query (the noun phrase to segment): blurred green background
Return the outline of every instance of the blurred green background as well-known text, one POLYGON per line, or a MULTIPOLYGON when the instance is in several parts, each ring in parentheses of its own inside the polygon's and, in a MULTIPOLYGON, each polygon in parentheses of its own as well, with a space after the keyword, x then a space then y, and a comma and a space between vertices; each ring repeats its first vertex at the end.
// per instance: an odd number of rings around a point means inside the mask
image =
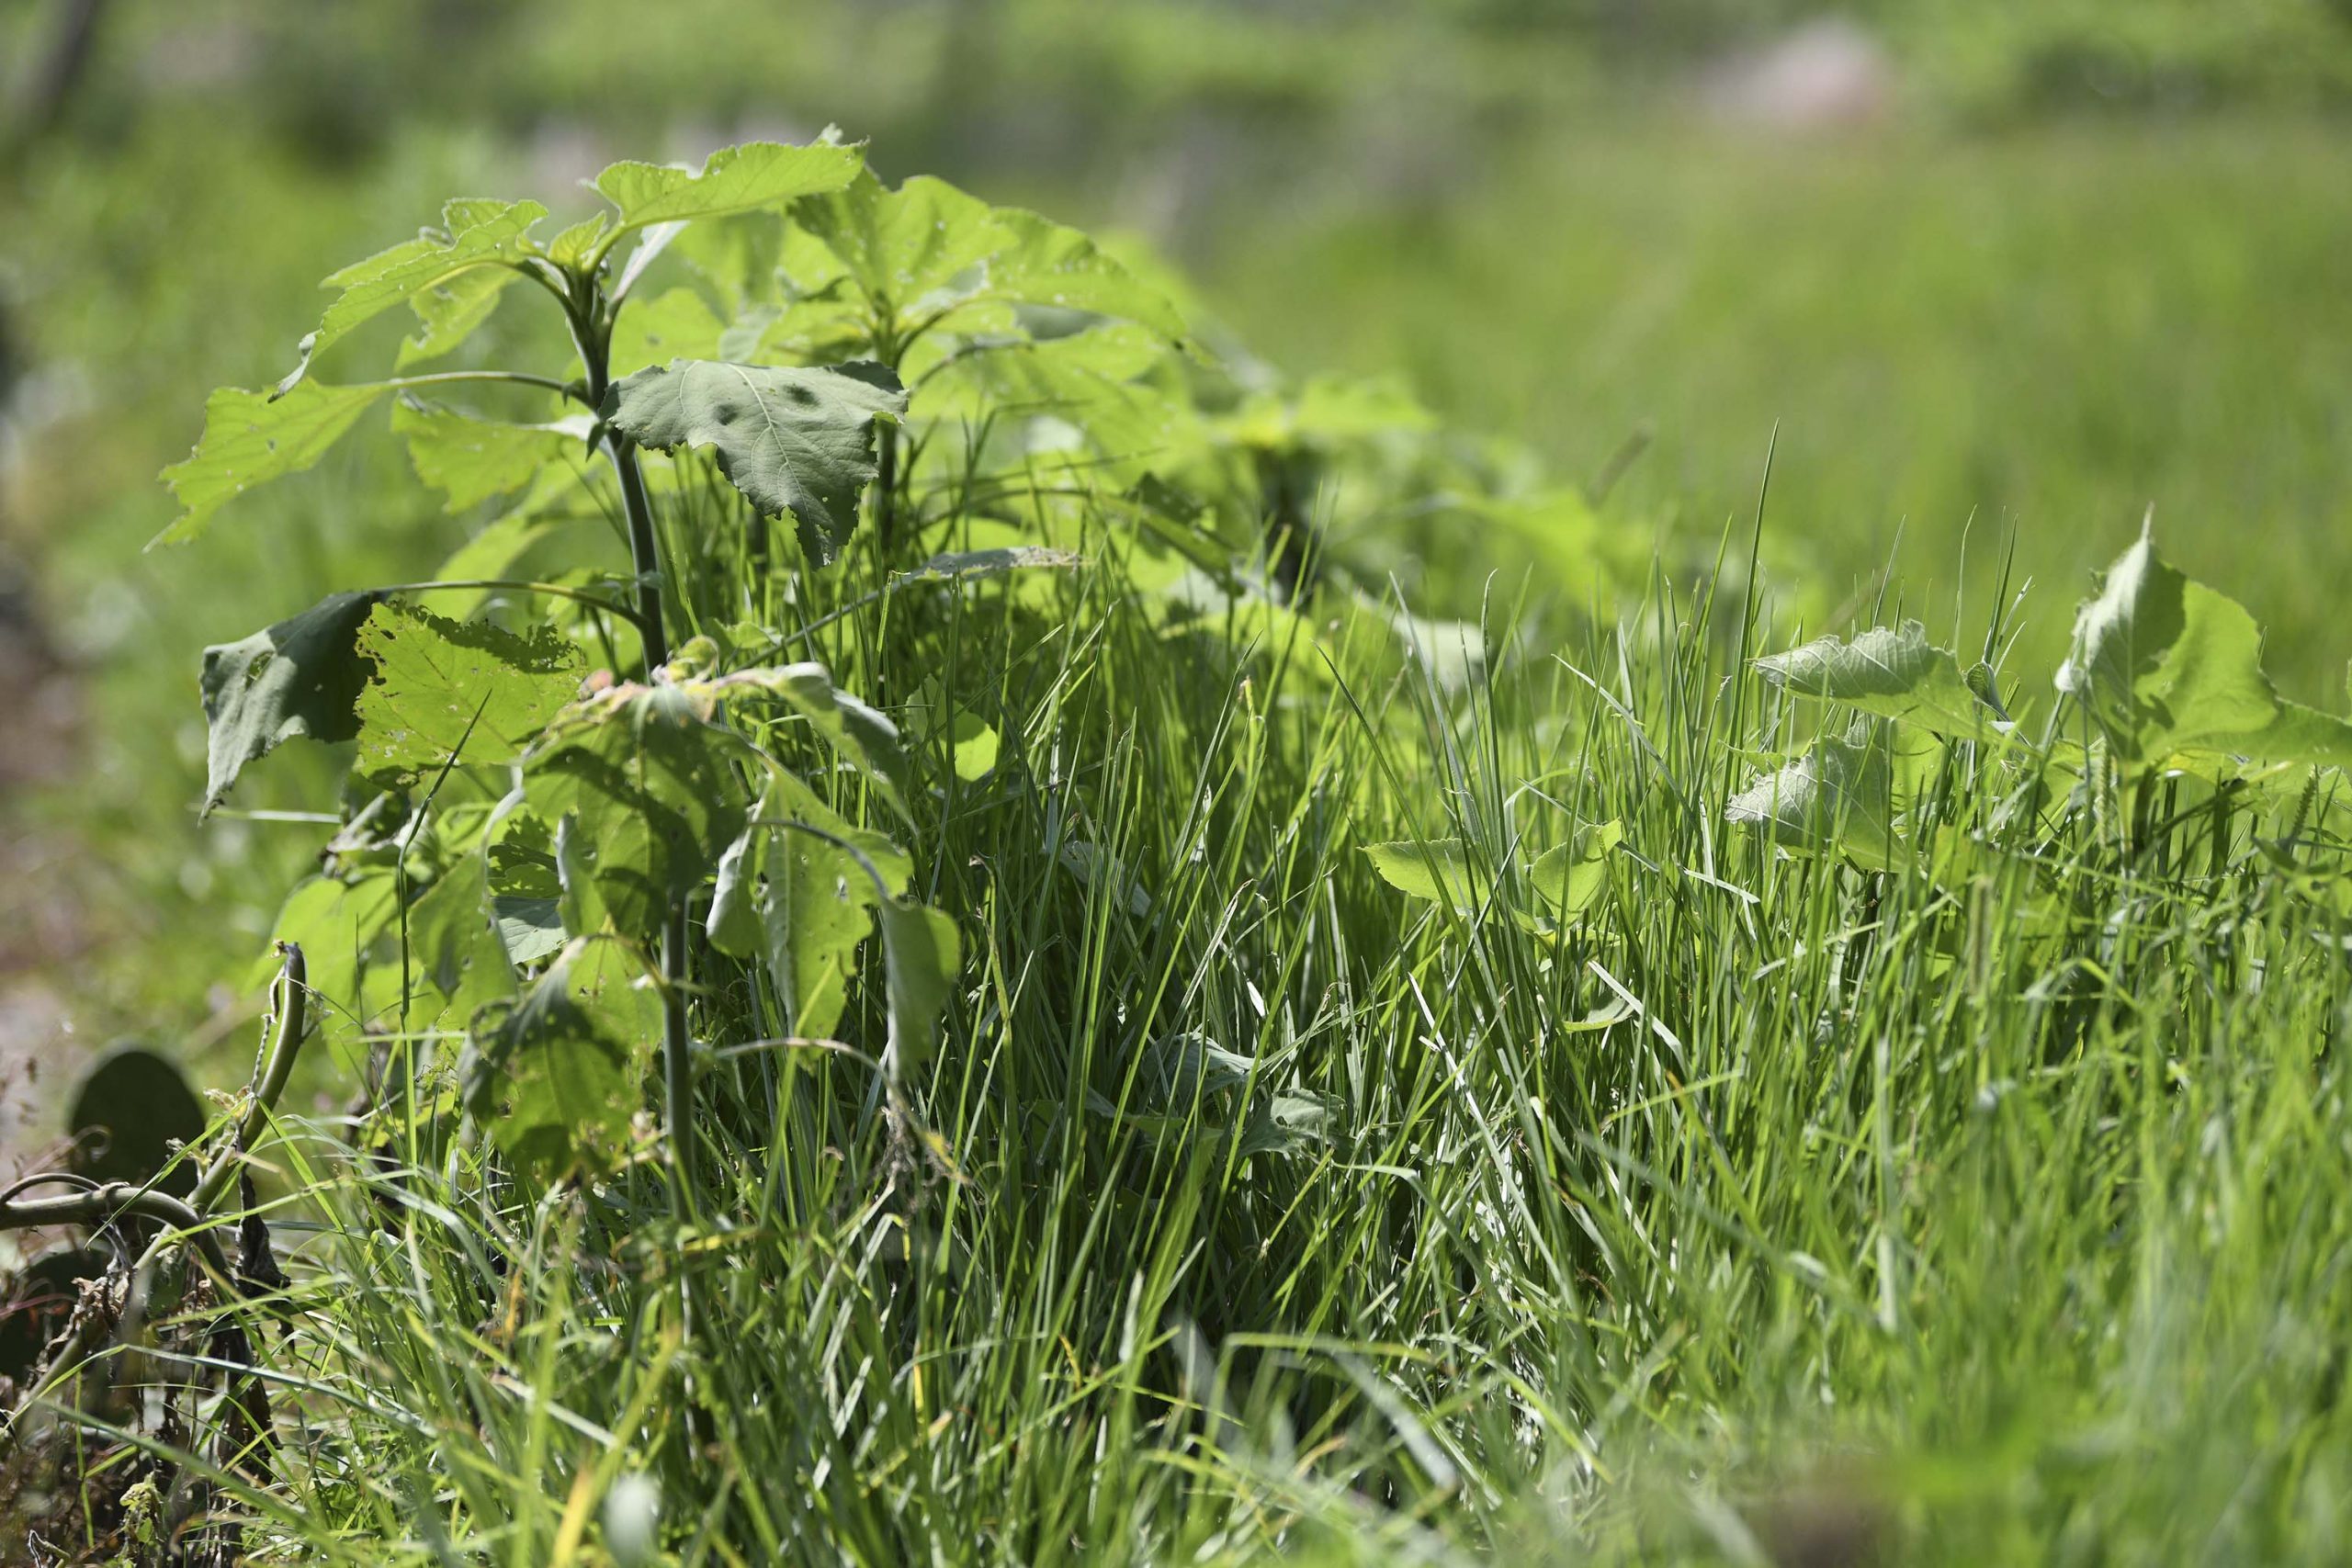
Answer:
MULTIPOLYGON (((223 1036, 252 1002, 232 990, 316 833, 254 820, 194 825, 202 745, 197 655, 345 585, 418 576, 475 521, 432 513, 380 442, 350 442, 314 475, 265 492, 194 548, 141 554, 171 509, 153 476, 194 440, 207 389, 276 378, 319 310, 316 279, 428 221, 447 194, 561 197, 610 157, 693 157, 727 141, 845 128, 890 177, 921 171, 1150 242, 1193 276, 1205 308, 1285 371, 1397 372, 1445 419, 1527 440, 1566 479, 1600 486, 1625 528, 1708 542, 1753 511, 1772 448, 1766 558, 1793 603, 1866 608, 1890 562, 1901 603, 1944 635, 1983 626, 2007 551, 2029 591, 2026 643, 2041 661, 2062 648, 2075 599, 2153 506, 2170 555, 2266 617, 2274 668, 2291 694, 2340 709, 2351 646, 2335 605, 2352 552, 2351 3, 2346 0, 1885 0, 1832 7, 1790 0, 878 0, 836 5, 19 0, 0 13, 7 158, 0 167, 0 656, 11 663, 0 745, 0 1058, 133 1026, 223 1036)), ((1431 613, 1475 610, 1487 559, 1476 538, 1400 574, 1431 613)), ((248 804, 315 809, 333 801, 330 773, 287 753, 248 804)))

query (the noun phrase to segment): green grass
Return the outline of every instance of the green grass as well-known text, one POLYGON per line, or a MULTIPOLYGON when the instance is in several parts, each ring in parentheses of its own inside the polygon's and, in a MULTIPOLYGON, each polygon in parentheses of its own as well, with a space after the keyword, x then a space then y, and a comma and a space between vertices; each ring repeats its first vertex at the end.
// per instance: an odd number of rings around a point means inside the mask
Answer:
MULTIPOLYGON (((2044 713, 2074 602, 2152 504, 2175 555, 2261 614, 2288 690, 2341 709, 2335 560, 2352 487, 2340 261, 2352 214, 2324 129, 2212 124, 1766 148, 1643 126, 1499 152, 1461 193, 1371 214, 1342 201, 1227 220, 1198 245, 1209 300, 1286 368, 1402 369, 1449 419, 1524 437, 1566 474, 1597 476, 1637 427, 1656 434, 1613 505, 1673 566, 1587 626, 1544 581, 1491 582, 1482 542, 1395 560, 1415 609, 1532 626, 1466 687, 1436 683, 1355 621, 1285 661, 1166 625, 1091 519, 1089 568, 847 616, 818 649, 844 684, 898 707, 934 676, 1001 728, 1004 761, 976 784, 929 756, 918 890, 958 918, 968 956, 944 1051, 917 1096, 937 1144, 893 1134, 857 1061, 810 1049, 727 1055, 701 1081, 705 1233, 678 1247, 659 1168, 530 1203, 462 1141, 355 1159, 357 1127, 305 1103, 270 1158, 299 1313, 270 1333, 290 1447, 258 1533, 297 1562, 612 1562, 605 1500, 625 1476, 649 1480, 677 1562, 1453 1561, 1852 1562, 1804 1536, 1872 1536, 1898 1561, 2338 1561, 2352 1454, 2342 1403, 2352 1247, 2341 1034, 2349 1000, 2341 808, 2294 795, 2222 813, 2194 780, 2155 791, 2147 818, 2052 798, 2020 824, 1987 756, 1957 755, 1920 819, 1985 846, 1962 864, 1881 874, 1777 851, 1724 820, 1724 801, 1820 720, 1762 689, 1740 657, 1899 604, 1973 658, 1998 612, 2005 547, 2033 582, 2002 684, 2044 713), (1249 1093, 1332 1096, 1328 1139, 1242 1161, 1224 1136, 1237 1090, 1194 1104, 1161 1065, 1195 1035, 1261 1064, 1249 1093), (1611 818, 1625 827, 1600 903, 1556 944, 1503 913, 1540 852, 1611 818), (1360 847, 1452 836, 1472 844, 1478 901, 1466 914, 1400 895, 1360 847), (1776 428, 1759 613, 1693 584, 1726 518, 1748 515, 1776 428)), ((190 822, 194 653, 351 581, 421 576, 463 524, 420 514, 395 456, 362 448, 181 555, 131 554, 170 514, 150 475, 186 448, 204 386, 281 372, 317 274, 400 231, 496 157, 461 138, 414 135, 357 173, 316 168, 243 131, 179 147, 153 130, 34 179, 28 205, 70 236, 30 279, 47 353, 82 364, 102 405, 44 430, 17 502, 58 616, 94 652, 91 768, 41 820, 83 840, 74 889, 110 933, 70 986, 103 1019, 190 1019, 245 976, 311 829, 190 822)), ((747 1039, 744 976, 700 975, 699 1035, 747 1039)), ((332 776, 287 755, 254 802, 317 807, 332 776)), ((316 1063, 315 1084, 347 1093, 360 1065, 316 1063)))
MULTIPOLYGON (((702 1233, 673 1232, 660 1165, 529 1202, 464 1145, 423 1145, 418 1166, 354 1160, 342 1123, 296 1121, 275 1153, 323 1226, 293 1245, 298 1313, 268 1355, 304 1442, 265 1530, 313 1562, 603 1562, 603 1498, 622 1474, 647 1478, 679 1562, 1239 1561, 1279 1549, 1315 1561, 1859 1562, 1792 1545, 1807 1532, 1872 1536, 1903 1561, 2331 1561, 2352 1444, 2338 1402, 2352 1240, 2339 1035, 2348 1003, 2339 812, 2288 790, 2220 816, 2190 780, 2162 784, 2136 829, 2083 796, 2019 803, 1989 751, 1956 749, 1911 826, 1979 845, 1973 858, 1882 875, 1781 852, 1724 821, 1726 796, 1812 722, 1740 670, 1745 610, 1657 586, 1623 626, 1512 657, 1451 694, 1373 642, 1280 667, 1202 633, 1170 637, 1095 535, 1096 568, 1049 588, 950 592, 885 637, 867 615, 835 624, 823 653, 842 678, 888 694, 934 673, 1004 729, 999 772, 933 793, 921 825, 932 898, 959 916, 969 956, 946 1047, 917 1097, 937 1141, 894 1134, 856 1061, 810 1049, 725 1055, 701 1080, 702 1233), (1555 943, 1502 917, 1511 889, 1577 819, 1625 825, 1600 901, 1555 943), (1453 836, 1472 846, 1473 906, 1410 902, 1374 874, 1362 843, 1453 836), (1336 1096, 1328 1140, 1242 1160, 1220 1133, 1238 1093, 1336 1096), (1153 1063, 1191 1034, 1258 1060, 1249 1089, 1171 1094, 1153 1063)), ((699 973, 698 1033, 742 1037, 743 976, 699 973)), ((2046 710, 2038 675, 2009 670, 2004 686, 2046 710)))
MULTIPOLYGON (((1630 507, 1714 533, 1724 518, 1747 514, 1777 430, 1770 542, 1792 569, 1782 583, 1837 604, 1892 558, 1916 610, 1950 629, 1957 589, 1975 595, 1956 621, 1972 626, 2013 536, 2018 571, 2035 581, 2034 651, 2055 657, 2081 574, 2110 557, 2149 508, 2188 570, 2229 581, 2263 606, 2281 676, 2302 700, 2335 702, 2346 675, 2334 572, 2318 569, 2352 525, 2352 402, 2337 347, 2352 331, 2352 299, 2336 283, 2352 221, 2335 133, 2325 127, 2125 123, 1967 139, 1901 131, 1859 141, 1784 142, 1656 126, 1558 126, 1469 163, 1458 189, 1401 208, 1369 195, 1325 197, 1208 231, 1205 288, 1248 340, 1285 367, 1403 373, 1448 417, 1530 440, 1566 474, 1595 479, 1638 430, 1655 438, 1619 489, 1630 507)), ((1476 595, 1476 575, 1433 563, 1427 596, 1456 604, 1476 595)))

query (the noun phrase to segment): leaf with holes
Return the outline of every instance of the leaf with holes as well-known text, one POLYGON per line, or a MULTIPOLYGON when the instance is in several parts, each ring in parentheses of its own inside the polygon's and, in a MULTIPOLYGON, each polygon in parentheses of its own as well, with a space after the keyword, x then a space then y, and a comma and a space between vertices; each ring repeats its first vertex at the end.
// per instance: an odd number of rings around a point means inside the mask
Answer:
POLYGON ((376 605, 356 634, 356 651, 372 671, 354 702, 358 722, 357 772, 390 787, 404 787, 455 758, 466 764, 510 762, 519 758, 561 708, 577 695, 584 662, 579 650, 551 628, 540 627, 526 637, 486 622, 455 622, 413 606, 388 603, 376 605))
POLYGON ((711 446, 729 479, 763 515, 792 515, 805 552, 819 564, 831 561, 854 526, 859 496, 876 472, 876 423, 900 420, 907 399, 895 375, 878 365, 856 362, 829 368, 757 367, 714 361, 681 360, 629 376, 611 388, 603 411, 614 427, 641 446, 667 451, 683 446, 711 446))

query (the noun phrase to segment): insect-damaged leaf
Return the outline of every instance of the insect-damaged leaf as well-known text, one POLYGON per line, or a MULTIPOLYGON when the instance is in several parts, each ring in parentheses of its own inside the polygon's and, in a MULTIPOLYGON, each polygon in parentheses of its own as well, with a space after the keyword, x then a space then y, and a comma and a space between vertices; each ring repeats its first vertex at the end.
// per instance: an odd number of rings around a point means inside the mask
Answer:
POLYGON ((684 446, 714 447, 724 473, 763 515, 793 515, 804 549, 813 561, 830 562, 854 526, 858 498, 876 471, 875 430, 878 420, 899 421, 907 398, 895 375, 882 366, 859 361, 830 368, 761 367, 705 360, 679 360, 625 378, 609 391, 603 411, 614 427, 641 446, 666 450, 684 446))
POLYGON ((751 755, 740 738, 710 722, 714 701, 707 690, 664 685, 615 687, 560 712, 524 760, 527 800, 538 818, 556 823, 555 857, 563 882, 567 923, 575 934, 589 934, 607 917, 625 936, 650 933, 673 899, 692 890, 744 825, 743 793, 731 764, 751 755))
POLYGON ((303 613, 236 642, 205 649, 200 684, 209 731, 209 768, 204 810, 208 813, 223 800, 244 765, 289 738, 305 737, 328 742, 352 739, 358 728, 354 705, 369 671, 355 649, 358 628, 383 595, 373 591, 334 594, 303 613))
MULTIPOLYGON (((442 233, 430 231, 346 267, 326 278, 322 287, 342 291, 314 331, 302 341, 300 363, 276 389, 278 395, 288 395, 303 378, 313 358, 353 329, 385 310, 430 290, 445 289, 473 270, 513 263, 529 251, 527 232, 547 212, 539 203, 463 198, 445 204, 442 233)), ((486 315, 489 308, 473 291, 456 296, 438 295, 417 313, 425 320, 425 353, 438 353, 451 346, 486 315)))
POLYGON ((413 606, 388 603, 377 605, 358 630, 355 650, 373 671, 356 697, 359 748, 355 766, 360 773, 393 785, 408 784, 455 758, 467 764, 514 761, 579 690, 582 660, 578 649, 547 626, 525 637, 486 622, 456 622, 413 606))
POLYGON ((2253 616, 2233 600, 2188 579, 2156 554, 2149 531, 2143 535, 2105 574, 2100 593, 2078 612, 2072 653, 2057 677, 2057 686, 2081 702, 2127 772, 2162 765, 2178 753, 2220 754, 2262 761, 2352 766, 2352 724, 2280 698, 2260 666, 2261 635, 2253 616))
POLYGON ((616 228, 622 231, 655 223, 723 217, 841 188, 857 175, 865 164, 862 148, 821 142, 806 146, 756 141, 713 152, 699 173, 680 167, 629 161, 612 164, 598 175, 594 186, 617 209, 616 228))
POLYGON ((663 1021, 661 996, 634 947, 613 936, 574 939, 519 1001, 493 1003, 475 1014, 459 1072, 467 1108, 485 1123, 497 1145, 527 1178, 543 1183, 573 1175, 599 1176, 616 1168, 628 1151, 631 1121, 642 1102, 642 1080, 663 1021))
POLYGON ((257 484, 310 468, 388 389, 380 385, 330 386, 308 382, 279 397, 232 388, 218 389, 207 399, 205 429, 189 457, 159 474, 184 508, 182 513, 146 547, 192 540, 201 533, 216 511, 257 484))
POLYGON ((1816 852, 1840 851, 1866 869, 1889 870, 1909 856, 1899 825, 1927 771, 1934 765, 1939 745, 1924 732, 1880 719, 1858 718, 1845 734, 1821 734, 1804 758, 1758 782, 1727 802, 1726 819, 1764 828, 1784 845, 1816 852))
POLYGON ((1976 696, 1951 651, 1931 646, 1922 624, 1912 619, 1897 628, 1875 627, 1848 641, 1835 636, 1824 637, 1784 653, 1758 659, 1754 666, 1768 682, 1802 694, 1839 701, 1880 716, 1909 722, 1945 736, 1970 739, 2008 728, 2003 718, 1976 696))

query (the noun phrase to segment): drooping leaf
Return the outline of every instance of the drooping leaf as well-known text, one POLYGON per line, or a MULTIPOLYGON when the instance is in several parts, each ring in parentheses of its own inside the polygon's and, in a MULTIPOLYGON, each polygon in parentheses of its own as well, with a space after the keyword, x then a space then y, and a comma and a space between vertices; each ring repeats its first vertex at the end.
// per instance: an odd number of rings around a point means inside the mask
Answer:
POLYGON ((1822 733, 1803 759, 1757 782, 1726 803, 1727 820, 1765 829, 1781 844, 1817 852, 1840 852, 1865 868, 1890 871, 1911 856, 1901 825, 1920 782, 1938 756, 1937 745, 1926 733, 1872 717, 1861 717, 1844 733, 1822 733))
POLYGON ((420 480, 447 496, 446 510, 456 513, 493 497, 524 489, 550 466, 574 469, 594 423, 585 414, 545 423, 523 423, 489 420, 404 397, 395 403, 391 429, 406 439, 412 464, 420 480))
POLYGON ((543 1184, 571 1176, 594 1177, 616 1169, 629 1148, 631 1121, 642 1104, 644 1077, 663 1022, 662 998, 635 947, 612 936, 585 936, 572 941, 519 1001, 492 1003, 475 1015, 460 1071, 465 1103, 526 1179, 543 1184))
POLYGON ((2055 683, 2081 703, 2127 773, 2162 765, 2176 755, 2202 753, 2263 761, 2352 767, 2352 724, 2280 698, 2260 665, 2261 634, 2252 615, 2233 601, 2184 575, 2156 554, 2150 531, 2143 535, 2105 574, 2100 592, 2078 612, 2072 651, 2055 683))
POLYGON ((163 470, 160 476, 184 508, 182 514, 151 541, 148 547, 196 538, 220 507, 256 485, 311 468, 387 389, 381 385, 328 386, 306 382, 280 397, 230 388, 216 389, 207 400, 205 430, 188 457, 163 470))
POLYGON ((855 525, 858 498, 876 472, 876 421, 900 419, 907 402, 897 378, 879 365, 855 362, 828 369, 746 366, 722 362, 683 360, 629 376, 611 388, 604 410, 613 426, 641 446, 668 451, 684 446, 714 447, 724 473, 763 515, 793 515, 805 553, 817 563, 831 562, 855 525))
POLYGON ((576 696, 585 662, 577 649, 548 626, 523 637, 486 622, 454 622, 415 606, 387 603, 376 605, 358 631, 355 648, 373 671, 356 698, 359 744, 356 770, 390 786, 404 785, 447 763, 452 756, 468 764, 510 762, 520 757, 557 712, 576 696))
POLYGON ((616 229, 623 231, 650 224, 720 217, 782 204, 848 186, 864 166, 864 152, 860 147, 822 143, 802 146, 756 141, 713 152, 698 173, 680 167, 626 161, 609 165, 597 176, 594 187, 617 209, 616 229))
POLYGON ((355 704, 369 670, 356 649, 356 632, 383 594, 362 592, 334 594, 303 613, 237 642, 205 649, 200 683, 209 732, 209 769, 204 811, 209 812, 224 799, 244 765, 288 739, 301 737, 330 742, 352 739, 358 730, 355 704))
POLYGON ((1769 683, 1807 695, 1843 702, 1869 713, 1910 723, 1955 739, 1973 739, 2007 729, 2007 726, 1973 694, 1951 652, 1930 645, 1922 623, 1910 619, 1897 628, 1875 627, 1848 641, 1833 635, 1814 640, 1790 651, 1755 660, 1755 667, 1769 683))
MULTIPOLYGON (((303 340, 300 364, 276 389, 278 396, 289 394, 304 378, 314 357, 368 318, 426 291, 443 288, 471 270, 512 264, 528 252, 527 231, 547 215, 545 208, 534 201, 509 202, 465 197, 445 204, 442 232, 429 231, 331 275, 321 287, 341 290, 315 330, 303 340)), ((454 305, 434 304, 418 312, 426 318, 428 338, 437 330, 445 333, 480 303, 468 295, 454 305)))
POLYGON ((607 915, 625 936, 652 932, 673 899, 692 890, 742 829, 746 802, 731 764, 752 759, 741 739, 713 724, 710 695, 671 684, 607 689, 562 711, 524 759, 526 794, 535 815, 557 824, 555 859, 564 879, 568 923, 575 934, 588 934, 607 915))
POLYGON ((898 815, 907 817, 906 795, 913 785, 912 774, 893 722, 853 694, 835 687, 824 667, 811 661, 788 666, 743 670, 709 681, 688 683, 712 700, 736 700, 757 695, 779 701, 803 717, 841 760, 867 779, 898 815))
POLYGON ((1570 841, 1543 853, 1529 870, 1529 884, 1559 918, 1579 916, 1592 905, 1607 884, 1608 854, 1623 840, 1623 824, 1615 819, 1601 824, 1578 824, 1570 841))

